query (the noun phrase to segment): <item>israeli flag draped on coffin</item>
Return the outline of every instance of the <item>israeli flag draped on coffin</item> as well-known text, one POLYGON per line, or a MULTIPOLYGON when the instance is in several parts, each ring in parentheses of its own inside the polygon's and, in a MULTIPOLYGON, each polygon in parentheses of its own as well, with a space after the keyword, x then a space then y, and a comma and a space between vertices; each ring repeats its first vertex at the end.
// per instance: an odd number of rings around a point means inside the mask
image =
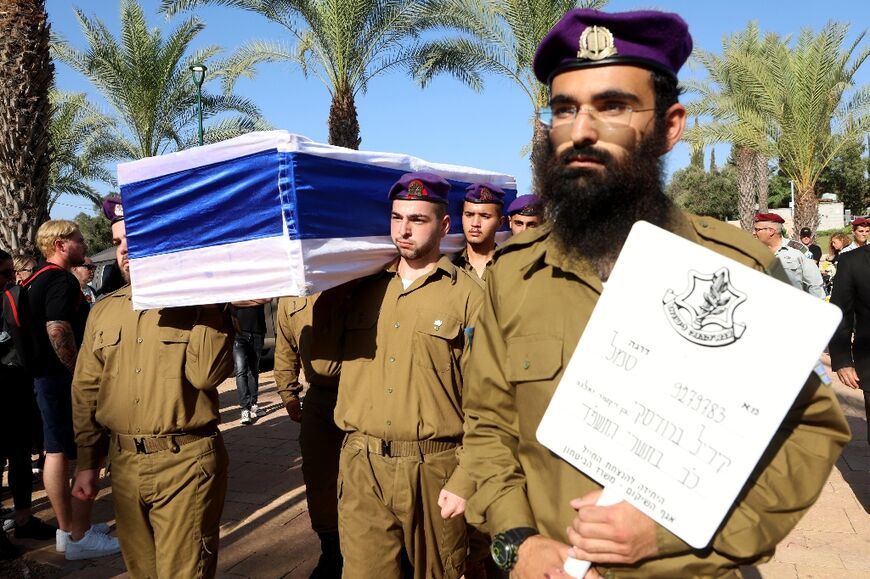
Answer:
POLYGON ((463 248, 461 214, 465 187, 473 182, 488 181, 506 190, 505 207, 516 197, 516 181, 510 176, 466 167, 432 163, 402 154, 357 151, 318 143, 285 131, 255 132, 224 142, 118 165, 118 176, 123 200, 135 310, 212 303, 291 295, 308 295, 375 272, 398 255, 390 237, 390 203, 387 197, 390 186, 406 171, 429 171, 445 177, 451 184, 449 211, 452 220, 450 233, 440 246, 445 254, 463 248))

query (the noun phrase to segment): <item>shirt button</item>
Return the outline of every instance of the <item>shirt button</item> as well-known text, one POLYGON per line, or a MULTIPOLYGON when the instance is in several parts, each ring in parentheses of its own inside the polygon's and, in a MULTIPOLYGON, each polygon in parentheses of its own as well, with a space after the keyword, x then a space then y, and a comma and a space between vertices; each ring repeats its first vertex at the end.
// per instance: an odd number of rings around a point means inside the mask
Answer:
POLYGON ((141 431, 140 427, 139 429, 138 427, 136 430, 136 433, 140 433, 141 431))
POLYGON ((138 343, 142 343, 143 341, 143 340, 140 336, 137 340, 138 343))
POLYGON ((391 421, 389 420, 387 420, 386 423, 387 426, 391 426, 391 421))
POLYGON ((139 368, 135 368, 135 373, 137 373, 137 374, 141 372, 141 369, 139 368))
POLYGON ((529 369, 530 365, 530 361, 528 360, 524 360, 522 364, 523 368, 525 369, 529 369))
POLYGON ((394 359, 396 358, 391 356, 389 359, 390 362, 393 363, 394 363, 396 359, 394 359))
POLYGON ((388 388, 387 391, 389 394, 393 393, 393 389, 392 388, 388 388))
POLYGON ((397 320, 394 324, 395 329, 400 327, 400 324, 397 320))
POLYGON ((139 405, 140 401, 139 397, 138 399, 137 397, 134 401, 135 405, 139 405))

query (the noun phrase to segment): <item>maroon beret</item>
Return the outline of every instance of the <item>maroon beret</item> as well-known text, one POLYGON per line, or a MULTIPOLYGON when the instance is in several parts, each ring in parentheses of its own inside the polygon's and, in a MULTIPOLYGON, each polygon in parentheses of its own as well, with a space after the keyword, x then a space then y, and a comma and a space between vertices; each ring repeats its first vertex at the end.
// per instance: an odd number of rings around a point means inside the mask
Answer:
POLYGON ((451 186, 448 181, 436 174, 424 172, 411 172, 403 175, 391 188, 389 194, 389 200, 420 200, 447 204, 451 186))
POLYGON ((754 222, 771 222, 783 224, 785 221, 783 218, 777 214, 773 213, 759 213, 755 215, 754 222))
POLYGON ((503 204, 505 193, 501 188, 490 183, 473 183, 466 188, 466 194, 464 200, 473 203, 488 203, 503 204))
POLYGON ((867 219, 863 217, 856 217, 850 224, 853 228, 859 226, 865 226, 870 225, 870 221, 867 219))
POLYGON ((508 206, 507 213, 509 215, 519 214, 525 216, 539 216, 543 214, 543 204, 540 198, 534 195, 527 195, 519 196, 508 206))
POLYGON ((118 195, 108 195, 102 202, 102 210, 106 218, 112 223, 123 220, 124 218, 124 214, 121 199, 118 195))
POLYGON ((563 71, 580 68, 625 64, 651 69, 674 78, 691 53, 693 44, 686 22, 678 14, 656 11, 640 11, 608 13, 590 9, 574 9, 567 12, 562 18, 546 35, 538 46, 533 63, 534 73, 540 82, 548 85, 554 75, 563 71))

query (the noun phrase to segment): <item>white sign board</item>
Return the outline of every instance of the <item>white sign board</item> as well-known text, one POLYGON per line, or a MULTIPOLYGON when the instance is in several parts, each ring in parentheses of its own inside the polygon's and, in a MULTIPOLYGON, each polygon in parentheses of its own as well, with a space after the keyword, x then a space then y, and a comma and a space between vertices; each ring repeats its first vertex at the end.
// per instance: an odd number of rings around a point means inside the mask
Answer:
POLYGON ((773 278, 643 221, 634 226, 536 434, 540 442, 602 485, 628 501, 694 547, 706 548, 812 370, 841 318, 839 309, 773 278))

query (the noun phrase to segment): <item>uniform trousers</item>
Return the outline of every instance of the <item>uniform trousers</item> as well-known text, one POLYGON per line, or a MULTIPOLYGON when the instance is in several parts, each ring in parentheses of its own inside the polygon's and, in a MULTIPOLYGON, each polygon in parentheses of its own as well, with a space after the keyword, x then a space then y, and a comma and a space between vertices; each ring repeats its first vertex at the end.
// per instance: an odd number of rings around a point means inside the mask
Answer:
POLYGON ((344 560, 344 577, 350 579, 389 579, 403 577, 403 555, 413 568, 413 578, 418 579, 457 579, 463 574, 467 547, 466 524, 463 516, 443 520, 437 502, 439 494, 457 465, 456 448, 432 453, 420 452, 413 456, 381 456, 371 451, 365 435, 351 432, 347 437, 340 455, 339 496, 339 522, 341 549, 344 560))
POLYGON ((169 579, 178 577, 191 578, 215 577, 217 563, 220 521, 227 487, 228 455, 220 433, 179 446, 176 453, 171 448, 146 455, 120 449, 116 443, 111 444, 112 484, 118 537, 129 575, 133 578, 169 579))
POLYGON ((312 528, 317 533, 338 533, 337 494, 337 484, 339 465, 339 456, 345 432, 337 427, 334 420, 334 414, 337 398, 337 389, 311 384, 305 396, 303 406, 299 441, 303 461, 302 468, 312 528))
POLYGON ((32 378, 22 369, 16 367, 0 366, 0 403, 6 412, 0 422, 0 460, 8 458, 8 483, 12 494, 14 506, 17 510, 31 508, 32 486, 31 456, 32 408, 35 404, 34 399, 32 378))

